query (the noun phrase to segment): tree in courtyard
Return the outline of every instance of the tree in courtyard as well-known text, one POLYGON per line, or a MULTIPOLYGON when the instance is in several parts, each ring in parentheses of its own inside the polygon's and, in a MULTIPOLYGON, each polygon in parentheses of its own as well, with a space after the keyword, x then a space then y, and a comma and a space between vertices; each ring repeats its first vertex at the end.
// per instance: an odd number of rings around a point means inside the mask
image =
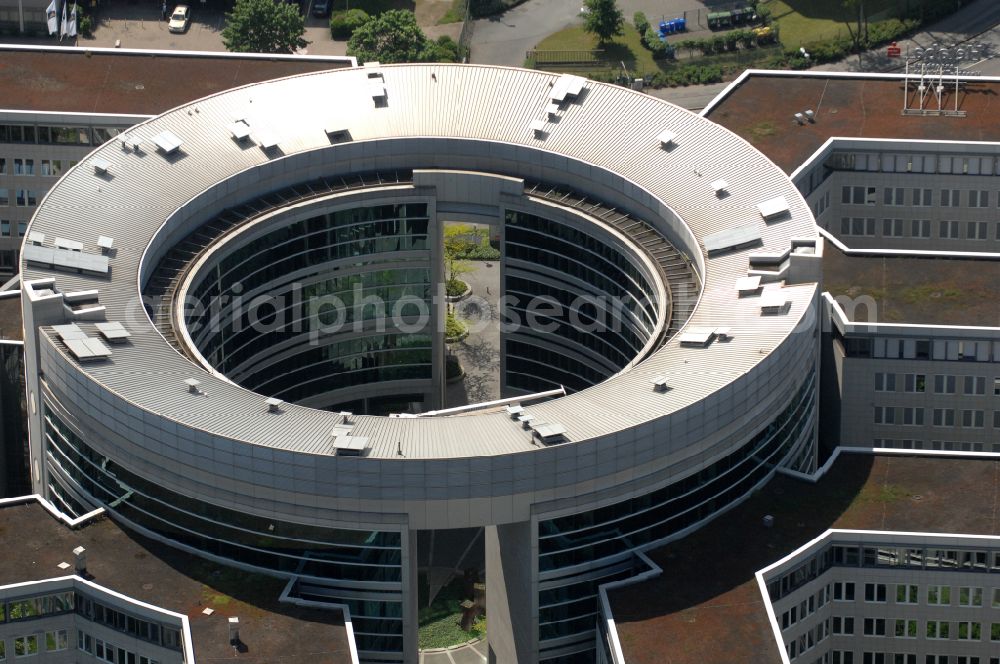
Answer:
POLYGON ((417 23, 413 12, 405 10, 390 10, 371 18, 355 30, 349 39, 347 53, 356 57, 360 63, 376 61, 384 63, 421 62, 429 42, 417 23))
POLYGON ((597 37, 599 44, 606 44, 612 37, 624 34, 624 13, 617 7, 616 0, 584 0, 585 20, 584 29, 597 37))
POLYGON ((861 56, 864 44, 868 43, 868 19, 865 9, 865 4, 864 0, 842 0, 841 4, 846 13, 845 21, 855 52, 858 54, 859 66, 862 61, 861 56), (851 25, 856 19, 856 28, 851 25))
POLYGON ((468 261, 463 258, 475 246, 468 236, 469 228, 463 225, 446 225, 443 232, 444 238, 444 260, 447 273, 446 278, 446 287, 447 295, 452 296, 460 295, 465 290, 465 283, 460 279, 461 275, 471 272, 473 268, 468 261))
POLYGON ((305 30, 303 17, 299 13, 297 4, 280 2, 273 0, 236 0, 231 12, 226 14, 226 26, 222 32, 223 43, 230 52, 291 53, 305 47, 308 43, 303 37, 305 30))

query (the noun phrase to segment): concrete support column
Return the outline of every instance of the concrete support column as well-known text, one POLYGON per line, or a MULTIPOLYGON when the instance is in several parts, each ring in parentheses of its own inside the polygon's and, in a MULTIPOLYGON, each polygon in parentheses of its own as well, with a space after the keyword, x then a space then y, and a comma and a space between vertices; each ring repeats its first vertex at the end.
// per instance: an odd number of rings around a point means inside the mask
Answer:
POLYGON ((535 582, 535 561, 532 526, 531 521, 485 527, 486 590, 486 609, 489 628, 487 634, 490 664, 530 664, 537 660, 537 632, 535 627, 537 615, 537 586, 535 582))
POLYGON ((409 664, 417 664, 419 660, 418 643, 418 563, 417 530, 408 530, 402 534, 404 542, 402 553, 403 641, 404 663, 409 664))

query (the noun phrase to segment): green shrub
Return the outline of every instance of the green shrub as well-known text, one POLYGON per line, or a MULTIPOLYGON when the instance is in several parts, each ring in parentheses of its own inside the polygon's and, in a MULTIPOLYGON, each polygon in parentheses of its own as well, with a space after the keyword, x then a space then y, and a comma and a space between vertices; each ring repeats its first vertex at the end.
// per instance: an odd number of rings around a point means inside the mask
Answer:
POLYGON ((633 23, 638 33, 639 34, 644 36, 646 32, 650 27, 650 23, 644 13, 638 10, 633 16, 633 23))
POLYGON ((428 42, 420 60, 427 62, 458 62, 460 59, 460 48, 458 43, 453 40, 450 36, 442 35, 435 41, 428 42))
POLYGON ((500 251, 497 249, 487 244, 472 247, 461 255, 459 257, 466 260, 478 260, 487 261, 500 259, 500 251))
POLYGON ((82 9, 78 9, 78 33, 85 36, 91 36, 93 31, 93 21, 92 17, 82 12, 82 9))
POLYGON ((456 297, 462 295, 465 291, 467 287, 467 283, 457 278, 446 281, 446 294, 450 297, 456 297))
POLYGON ((667 47, 666 43, 659 38, 659 33, 650 25, 642 36, 642 42, 645 47, 652 52, 654 59, 663 58, 667 47))
POLYGON ((446 316, 446 338, 452 339, 456 339, 464 335, 467 329, 466 325, 456 317, 454 313, 449 311, 446 316))
POLYGON ((361 9, 352 9, 345 11, 336 11, 331 14, 330 23, 331 35, 333 39, 342 40, 346 40, 350 38, 354 31, 369 19, 368 13, 361 9))

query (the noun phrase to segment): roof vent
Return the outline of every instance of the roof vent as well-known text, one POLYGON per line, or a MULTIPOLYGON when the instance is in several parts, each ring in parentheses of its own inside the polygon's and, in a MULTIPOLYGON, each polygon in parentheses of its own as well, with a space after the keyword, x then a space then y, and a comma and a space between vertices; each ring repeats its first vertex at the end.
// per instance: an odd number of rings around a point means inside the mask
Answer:
POLYGON ((53 242, 53 246, 59 249, 78 252, 82 252, 83 246, 81 242, 66 239, 58 237, 56 237, 53 242))
POLYGON ((271 150, 277 147, 280 141, 276 133, 266 128, 262 128, 255 131, 254 135, 261 149, 266 152, 271 150))
POLYGON ((107 322, 96 322, 95 326, 105 339, 112 343, 122 343, 131 336, 131 335, 121 323, 116 321, 111 321, 107 322))
POLYGON ((675 141, 678 135, 673 131, 669 130, 665 130, 661 132, 657 138, 660 144, 661 148, 665 149, 670 147, 675 141))
POLYGON ((237 141, 244 142, 250 135, 250 126, 244 121, 240 120, 228 126, 233 138, 237 141))
POLYGON ((343 418, 343 425, 352 425, 353 423, 352 421, 353 413, 349 411, 342 411, 339 413, 343 418))
POLYGON ((338 435, 334 431, 333 438, 333 442, 334 452, 336 456, 363 456, 369 438, 349 435, 338 435))
POLYGON ((96 174, 107 174, 112 164, 107 160, 100 157, 94 157, 91 162, 94 168, 96 174))
POLYGON ((67 339, 63 341, 67 347, 79 361, 102 359, 109 357, 112 353, 99 339, 84 336, 83 338, 75 339, 67 339))
POLYGON ((83 546, 79 546, 73 549, 74 561, 74 566, 76 574, 85 578, 87 574, 87 559, 86 550, 83 546))
POLYGON ((88 337, 79 326, 74 323, 59 325, 53 325, 52 328, 60 338, 63 341, 86 339, 88 337))
POLYGON ((570 97, 577 97, 582 91, 586 79, 580 76, 562 74, 557 80, 550 90, 549 98, 553 101, 559 103, 570 97))
POLYGON ((727 229, 704 236, 703 241, 705 248, 709 255, 742 248, 762 243, 761 229, 756 224, 727 229))
POLYGON ((83 273, 102 274, 108 274, 108 257, 104 256, 57 248, 47 248, 40 245, 26 244, 22 252, 22 257, 29 262, 44 265, 54 269, 83 273))
POLYGON ((776 315, 785 313, 788 307, 789 301, 785 294, 778 291, 769 291, 764 294, 760 301, 761 311, 762 315, 776 315))
POLYGON ((565 441, 566 429, 561 424, 544 422, 540 423, 532 423, 531 426, 533 440, 537 439, 540 442, 545 445, 550 445, 560 443, 565 441))
POLYGON ((711 187, 716 196, 721 196, 729 192, 727 192, 729 186, 726 180, 722 179, 718 179, 710 183, 710 187, 711 187))
POLYGON ((32 231, 28 233, 27 239, 29 243, 36 246, 42 246, 46 237, 44 233, 36 231, 32 231))
POLYGON ((199 380, 193 378, 189 378, 184 381, 188 388, 188 391, 193 394, 201 394, 200 385, 201 384, 199 380))
POLYGON ((349 129, 333 126, 325 128, 325 132, 328 138, 331 143, 339 143, 351 141, 352 139, 349 129))
POLYGON ((679 341, 682 346, 697 347, 707 347, 713 340, 715 336, 715 329, 703 327, 689 327, 680 336, 679 341))
POLYGON ((761 289, 761 277, 757 275, 755 276, 748 276, 737 279, 736 284, 736 289, 741 297, 755 293, 761 289))
POLYGON ((516 418, 521 424, 523 429, 527 430, 531 428, 531 425, 535 418, 534 416, 529 414, 526 412, 516 418))
POLYGON ((280 413, 282 409, 282 405, 284 404, 283 400, 276 398, 272 397, 265 400, 268 407, 268 412, 275 413, 280 413))
POLYGON ((170 131, 163 131, 152 139, 157 148, 167 156, 177 151, 183 143, 181 139, 170 131))
POLYGON ((524 409, 519 403, 507 405, 505 408, 506 413, 514 420, 518 419, 524 413, 524 409))
POLYGON ((102 250, 102 254, 106 255, 110 253, 113 247, 114 243, 114 239, 110 237, 104 236, 98 236, 96 244, 102 250))
POLYGON ((550 120, 554 119, 558 117, 559 109, 559 105, 553 101, 552 103, 548 104, 545 111, 548 116, 550 120))
POLYGON ((239 617, 233 616, 228 618, 229 638, 229 644, 235 648, 241 645, 239 629, 239 617))
POLYGON ((772 220, 789 212, 789 205, 784 196, 779 196, 761 203, 757 207, 759 212, 764 220, 772 220))
POLYGON ((537 138, 544 134, 545 126, 545 121, 541 119, 535 119, 530 122, 529 127, 537 138))
POLYGON ((667 382, 667 377, 664 375, 657 375, 652 378, 652 382, 654 391, 662 393, 667 392, 670 388, 667 382))

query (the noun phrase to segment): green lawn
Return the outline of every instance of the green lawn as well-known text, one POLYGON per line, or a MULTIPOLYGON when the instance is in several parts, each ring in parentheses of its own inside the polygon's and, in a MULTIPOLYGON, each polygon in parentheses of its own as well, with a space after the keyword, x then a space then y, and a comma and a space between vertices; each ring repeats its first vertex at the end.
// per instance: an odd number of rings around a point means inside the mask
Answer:
POLYGON ((452 0, 452 5, 444 15, 438 21, 438 25, 459 22, 464 20, 465 8, 465 4, 463 0, 452 0))
MULTIPOLYGON (((604 47, 605 52, 603 58, 606 62, 615 63, 624 62, 630 71, 650 72, 659 69, 650 52, 643 47, 638 32, 632 24, 626 23, 623 35, 604 47)), ((573 26, 555 33, 547 37, 536 46, 536 50, 571 51, 585 51, 598 49, 597 41, 594 36, 584 31, 583 26, 573 26)))
MULTIPOLYGON (((586 76, 602 76, 610 72, 621 73, 621 62, 629 69, 629 73, 634 76, 648 76, 662 72, 667 73, 676 72, 687 66, 703 67, 720 66, 724 75, 732 75, 750 67, 761 66, 763 62, 781 50, 778 44, 703 57, 689 58, 687 52, 679 52, 677 60, 654 61, 651 52, 642 45, 638 32, 631 23, 626 23, 624 34, 605 46, 601 61, 588 64, 550 64, 528 61, 525 66, 554 71, 567 71, 586 76)), ((571 51, 589 51, 597 48, 596 38, 579 27, 570 27, 548 36, 536 46, 536 50, 571 51)), ((676 37, 668 40, 676 45, 681 39, 676 37)))
MULTIPOLYGON (((849 33, 844 19, 853 18, 852 28, 856 23, 856 15, 843 8, 842 0, 765 0, 761 5, 771 10, 773 19, 780 24, 782 42, 788 47, 796 47, 802 44, 823 40, 835 39, 839 36, 849 39, 849 33)), ((925 6, 948 5, 954 7, 954 0, 865 0, 865 9, 871 23, 888 18, 901 17, 909 10, 918 8, 921 4, 925 6)))

